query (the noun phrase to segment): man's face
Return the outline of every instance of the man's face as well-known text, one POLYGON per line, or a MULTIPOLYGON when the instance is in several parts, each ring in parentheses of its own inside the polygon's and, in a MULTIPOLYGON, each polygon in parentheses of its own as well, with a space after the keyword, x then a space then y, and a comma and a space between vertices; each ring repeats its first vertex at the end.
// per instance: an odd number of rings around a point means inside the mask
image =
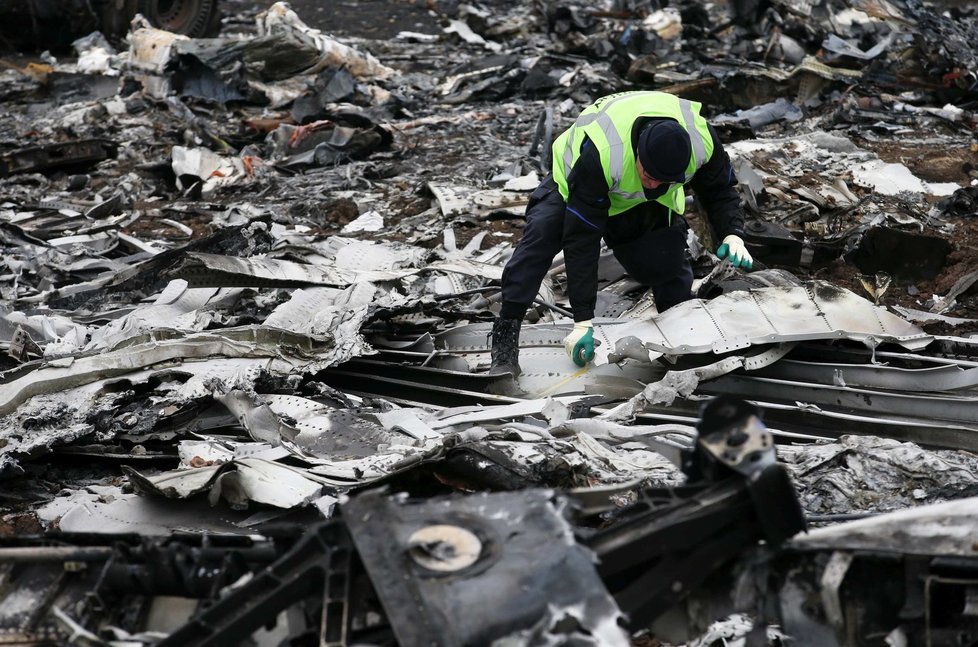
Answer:
POLYGON ((640 160, 636 156, 636 165, 642 186, 647 189, 655 189, 662 185, 669 183, 654 178, 646 172, 640 160))

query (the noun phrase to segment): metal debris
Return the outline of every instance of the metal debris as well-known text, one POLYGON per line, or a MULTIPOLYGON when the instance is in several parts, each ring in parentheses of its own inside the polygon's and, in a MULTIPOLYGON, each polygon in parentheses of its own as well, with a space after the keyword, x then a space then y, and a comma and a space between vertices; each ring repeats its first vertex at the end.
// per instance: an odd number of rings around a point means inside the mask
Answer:
POLYGON ((746 642, 946 644, 973 632, 970 552, 978 438, 974 207, 976 62, 973 7, 934 8, 918 2, 600 3, 389 4, 382 22, 372 2, 321 14, 304 1, 259 8, 224 0, 222 34, 215 2, 157 3, 87 4, 61 0, 0 8, 6 42, 22 46, 25 34, 53 54, 26 51, 0 60, 0 477, 5 478, 0 513, 0 627, 11 639, 117 645, 433 643, 506 645, 746 642), (567 358, 561 342, 569 327, 563 257, 557 256, 522 330, 520 379, 489 377, 488 331, 500 301, 498 285, 534 189, 549 170, 550 144, 584 104, 627 89, 659 89, 702 102, 732 159, 748 214, 745 239, 760 268, 745 274, 716 261, 698 201, 687 205, 698 298, 659 314, 650 293, 605 253, 600 261, 596 363, 580 369, 567 358), (963 599, 962 613, 938 605, 963 599))

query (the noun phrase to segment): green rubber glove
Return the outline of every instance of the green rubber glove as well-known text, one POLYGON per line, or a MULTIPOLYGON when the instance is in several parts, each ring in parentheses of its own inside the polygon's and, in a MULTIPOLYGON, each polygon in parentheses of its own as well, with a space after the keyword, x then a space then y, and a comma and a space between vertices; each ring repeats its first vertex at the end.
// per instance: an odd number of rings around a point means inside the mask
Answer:
POLYGON ((592 323, 589 319, 588 321, 576 322, 574 327, 570 334, 564 339, 565 350, 577 366, 584 367, 589 362, 593 360, 595 352, 595 342, 593 334, 593 327, 592 323))
POLYGON ((751 255, 747 250, 743 239, 735 235, 728 235, 723 239, 722 243, 717 249, 716 254, 721 260, 728 257, 732 266, 747 269, 751 269, 753 260, 751 255))

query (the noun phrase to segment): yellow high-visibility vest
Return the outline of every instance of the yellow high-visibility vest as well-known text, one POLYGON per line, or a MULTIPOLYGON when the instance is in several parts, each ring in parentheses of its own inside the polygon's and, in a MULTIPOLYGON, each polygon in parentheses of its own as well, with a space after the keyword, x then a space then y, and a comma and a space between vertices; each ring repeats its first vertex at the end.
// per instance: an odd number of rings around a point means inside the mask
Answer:
POLYGON ((569 195, 567 175, 580 156, 580 149, 586 135, 597 148, 609 190, 610 216, 621 213, 647 200, 636 166, 636 156, 631 144, 632 128, 636 120, 642 118, 672 118, 682 125, 690 137, 692 155, 682 183, 673 184, 657 201, 676 213, 683 214, 685 209, 684 185, 690 181, 697 170, 709 161, 714 151, 713 140, 706 121, 700 114, 701 104, 665 93, 652 91, 634 91, 615 94, 600 98, 580 113, 574 125, 562 133, 553 144, 553 177, 565 202, 569 195))

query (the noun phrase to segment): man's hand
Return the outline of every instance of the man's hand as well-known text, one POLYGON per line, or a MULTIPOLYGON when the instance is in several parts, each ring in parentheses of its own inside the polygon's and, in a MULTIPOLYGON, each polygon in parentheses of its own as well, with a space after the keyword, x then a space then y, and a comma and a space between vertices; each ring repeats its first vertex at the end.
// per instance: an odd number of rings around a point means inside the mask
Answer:
POLYGON ((747 250, 743 239, 736 235, 731 234, 725 237, 715 253, 721 259, 729 257, 730 263, 735 267, 741 267, 748 270, 752 268, 753 259, 751 255, 747 250))
POLYGON ((595 350, 595 341, 593 335, 593 326, 591 320, 576 322, 574 327, 570 334, 564 339, 564 345, 567 352, 576 365, 583 367, 594 358, 595 350))

